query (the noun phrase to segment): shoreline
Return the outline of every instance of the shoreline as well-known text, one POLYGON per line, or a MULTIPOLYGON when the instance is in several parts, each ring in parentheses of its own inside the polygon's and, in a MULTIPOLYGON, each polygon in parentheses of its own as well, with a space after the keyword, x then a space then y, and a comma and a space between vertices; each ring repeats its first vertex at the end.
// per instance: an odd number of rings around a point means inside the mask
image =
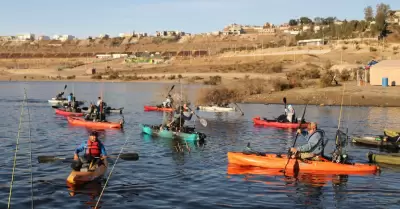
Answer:
MULTIPOLYGON (((341 106, 343 89, 342 86, 334 86, 336 87, 318 88, 313 87, 302 89, 297 88, 293 89, 265 94, 261 94, 250 96, 241 101, 235 101, 239 104, 246 104, 283 105, 283 97, 286 97, 288 104, 299 105, 306 105, 306 104, 314 106, 341 106)), ((352 82, 347 82, 343 100, 343 106, 350 107, 400 107, 400 96, 398 93, 400 88, 394 87, 366 86, 357 86, 354 81, 352 82)), ((109 83, 132 83, 136 82, 141 83, 177 83, 179 79, 171 80, 133 80, 131 81, 115 80, 73 79, 62 79, 60 80, 38 79, 6 80, 0 78, 0 82, 62 82, 89 82, 98 83, 102 82, 109 83)), ((200 85, 204 87, 210 87, 210 85, 206 85, 201 82, 188 82, 184 77, 181 82, 188 85, 200 85)))

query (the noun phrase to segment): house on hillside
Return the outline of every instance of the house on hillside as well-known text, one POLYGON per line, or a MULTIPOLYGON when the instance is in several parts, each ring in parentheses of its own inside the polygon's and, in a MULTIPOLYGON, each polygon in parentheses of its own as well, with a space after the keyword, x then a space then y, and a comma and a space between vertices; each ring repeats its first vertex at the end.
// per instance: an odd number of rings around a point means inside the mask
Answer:
POLYGON ((386 18, 386 22, 390 24, 399 24, 400 26, 400 10, 392 10, 394 11, 389 11, 386 18))
POLYGON ((42 36, 38 36, 37 39, 38 40, 40 41, 45 40, 50 40, 50 37, 49 36, 41 35, 42 36))
POLYGON ((134 32, 130 33, 119 33, 119 37, 124 38, 128 38, 134 36, 134 32))
POLYGON ((104 39, 102 38, 107 39, 111 37, 107 34, 101 34, 97 37, 99 38, 102 39, 104 39))
POLYGON ((223 29, 222 33, 225 35, 239 35, 244 33, 243 27, 241 25, 237 24, 232 24, 227 26, 223 29))
POLYGON ((400 82, 400 72, 399 68, 400 64, 400 60, 384 60, 375 64, 370 67, 370 84, 372 85, 376 85, 381 86, 383 82, 381 82, 385 79, 389 80, 388 81, 388 85, 391 86, 395 86, 399 84, 400 82))
POLYGON ((34 41, 35 39, 35 35, 30 33, 28 34, 22 34, 16 35, 16 40, 21 41, 34 41))
POLYGON ((298 46, 319 46, 327 44, 325 43, 327 42, 323 39, 309 39, 307 40, 299 40, 297 43, 298 46))
POLYGON ((73 40, 75 37, 71 35, 54 35, 53 38, 53 40, 58 40, 62 41, 73 40))

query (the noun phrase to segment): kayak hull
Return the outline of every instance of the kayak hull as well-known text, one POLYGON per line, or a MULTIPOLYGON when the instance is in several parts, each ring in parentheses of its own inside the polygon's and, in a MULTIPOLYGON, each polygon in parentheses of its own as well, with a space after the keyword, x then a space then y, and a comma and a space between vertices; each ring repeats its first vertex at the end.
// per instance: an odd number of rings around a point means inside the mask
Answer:
MULTIPOLYGON (((124 108, 124 107, 120 108, 109 108, 105 109, 105 113, 108 114, 113 113, 117 113, 122 114, 122 112, 124 108)), ((84 110, 83 112, 88 113, 90 112, 88 110, 84 110)))
POLYGON ((355 136, 353 137, 352 138, 352 142, 358 144, 374 146, 383 147, 400 148, 400 142, 391 142, 387 140, 384 136, 355 136))
POLYGON ((341 164, 328 161, 303 161, 296 159, 290 159, 288 163, 287 155, 281 155, 281 157, 275 154, 267 154, 264 156, 259 156, 255 154, 245 154, 237 152, 228 152, 228 163, 244 166, 252 166, 265 168, 272 169, 285 169, 285 166, 287 163, 286 170, 294 170, 295 167, 300 172, 330 172, 338 174, 362 173, 365 172, 375 172, 379 169, 376 165, 364 164, 357 163, 353 164, 341 164))
POLYGON ((179 132, 175 132, 167 130, 160 130, 157 126, 153 127, 149 125, 144 124, 140 124, 141 130, 142 128, 142 133, 153 136, 164 138, 174 139, 175 138, 182 139, 187 141, 191 141, 202 140, 206 138, 205 134, 197 132, 187 133, 179 132))
MULTIPOLYGON (((48 100, 48 103, 52 105, 53 106, 62 105, 66 105, 68 104, 68 100, 67 99, 63 100, 58 100, 55 98, 50 99, 52 100, 48 100)), ((82 105, 85 103, 82 101, 77 101, 78 103, 78 105, 82 105)))
POLYGON ((121 121, 120 123, 112 122, 99 122, 87 121, 83 118, 81 118, 69 116, 68 119, 69 124, 78 126, 82 126, 90 128, 99 129, 121 129, 123 126, 123 122, 121 121))
POLYGON ((400 165, 400 154, 396 153, 388 154, 375 154, 371 152, 370 151, 367 155, 368 160, 372 163, 381 163, 393 165, 400 165))
POLYGON ((400 131, 396 130, 384 129, 384 133, 386 136, 395 137, 400 135, 400 131))
POLYGON ((73 169, 67 178, 67 183, 75 185, 79 184, 83 184, 89 182, 94 181, 100 178, 104 175, 107 170, 108 164, 107 160, 104 160, 103 163, 105 163, 94 170, 95 171, 90 172, 74 171, 73 169))
POLYGON ((167 112, 171 112, 174 110, 171 108, 163 108, 165 107, 160 108, 155 106, 144 106, 144 111, 158 111, 167 112))
POLYGON ((295 129, 300 127, 303 128, 308 128, 306 127, 310 124, 309 122, 303 123, 300 126, 299 123, 282 123, 274 121, 267 121, 262 119, 258 116, 256 117, 254 117, 253 120, 254 125, 258 125, 268 127, 288 128, 292 128, 295 129))
POLYGON ((198 106, 197 109, 201 111, 212 112, 229 112, 236 111, 236 108, 232 107, 226 107, 210 106, 198 106))
POLYGON ((84 115, 84 113, 80 112, 82 113, 73 112, 69 112, 59 108, 57 109, 55 109, 55 113, 59 115, 68 116, 80 117, 84 115))

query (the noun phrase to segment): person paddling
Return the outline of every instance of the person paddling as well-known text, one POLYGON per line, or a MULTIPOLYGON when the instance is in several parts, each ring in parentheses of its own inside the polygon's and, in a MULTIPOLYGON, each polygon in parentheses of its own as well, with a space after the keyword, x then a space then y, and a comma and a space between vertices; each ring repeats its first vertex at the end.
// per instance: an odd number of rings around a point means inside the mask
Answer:
POLYGON ((193 115, 193 111, 189 112, 189 114, 188 116, 184 113, 186 109, 185 110, 185 106, 187 109, 187 105, 185 103, 183 106, 179 106, 175 111, 172 121, 166 126, 170 127, 176 131, 180 131, 184 125, 185 121, 187 120, 191 120, 191 119, 193 115))
POLYGON ((171 96, 172 95, 168 95, 166 98, 166 99, 163 103, 163 107, 167 108, 171 108, 173 104, 173 100, 171 96))
POLYGON ((98 138, 98 132, 94 131, 92 131, 87 141, 82 143, 82 144, 75 149, 74 157, 74 161, 71 166, 74 170, 79 171, 83 168, 87 168, 90 172, 90 170, 94 170, 97 166, 104 164, 103 160, 106 160, 107 156, 107 153, 105 148, 101 141, 98 138), (84 153, 83 157, 79 157, 79 152, 84 152, 84 153))
POLYGON ((317 129, 317 125, 315 122, 311 122, 308 126, 308 131, 304 132, 300 129, 297 130, 297 133, 307 141, 307 144, 305 144, 296 148, 291 148, 290 151, 293 155, 293 157, 299 157, 302 159, 316 159, 323 154, 324 144, 324 134, 323 130, 317 129))
POLYGON ((106 121, 105 112, 105 108, 106 104, 102 99, 101 97, 98 97, 98 100, 96 104, 97 106, 97 114, 96 118, 101 121, 106 121))
POLYGON ((63 100, 62 96, 64 95, 64 92, 61 92, 57 94, 56 99, 57 100, 63 100))
POLYGON ((284 115, 280 115, 277 119, 277 121, 282 123, 286 123, 291 122, 289 123, 294 123, 296 122, 295 115, 295 111, 293 107, 289 104, 285 109, 285 113, 284 115))

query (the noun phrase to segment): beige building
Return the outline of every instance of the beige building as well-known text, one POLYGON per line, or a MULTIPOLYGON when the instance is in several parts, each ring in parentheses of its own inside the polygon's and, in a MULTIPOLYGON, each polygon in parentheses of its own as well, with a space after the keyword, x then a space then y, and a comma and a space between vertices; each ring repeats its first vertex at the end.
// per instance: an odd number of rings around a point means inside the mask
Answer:
POLYGON ((384 78, 388 78, 388 85, 391 86, 400 84, 400 60, 383 60, 376 64, 371 66, 370 69, 370 84, 372 85, 376 85, 381 86, 382 84, 382 79, 384 78))

